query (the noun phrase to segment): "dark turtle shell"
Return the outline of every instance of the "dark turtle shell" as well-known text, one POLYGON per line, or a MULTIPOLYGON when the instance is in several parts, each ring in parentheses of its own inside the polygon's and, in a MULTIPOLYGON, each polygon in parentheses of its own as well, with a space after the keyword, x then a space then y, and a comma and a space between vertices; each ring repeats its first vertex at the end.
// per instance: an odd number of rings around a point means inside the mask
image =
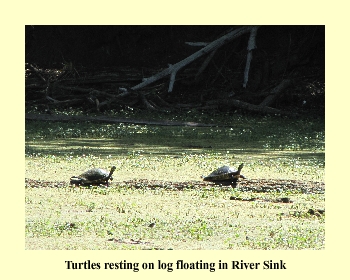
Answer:
POLYGON ((228 166, 223 166, 217 169, 211 173, 207 176, 202 179, 205 181, 210 181, 219 184, 229 185, 230 184, 236 185, 237 182, 239 178, 241 178, 245 179, 245 177, 241 174, 240 173, 243 167, 243 162, 238 168, 238 169, 228 166))
POLYGON ((113 180, 112 175, 116 168, 114 165, 109 172, 103 169, 99 168, 94 168, 87 171, 78 176, 74 176, 70 178, 70 184, 86 185, 107 184, 108 187, 108 182, 109 180, 113 180))

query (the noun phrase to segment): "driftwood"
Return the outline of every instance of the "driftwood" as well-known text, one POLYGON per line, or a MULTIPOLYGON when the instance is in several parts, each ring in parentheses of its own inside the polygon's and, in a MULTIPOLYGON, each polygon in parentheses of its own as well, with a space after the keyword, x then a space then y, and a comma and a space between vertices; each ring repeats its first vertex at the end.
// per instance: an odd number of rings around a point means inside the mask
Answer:
POLYGON ((284 80, 270 91, 268 96, 258 105, 251 104, 240 100, 228 99, 224 101, 220 101, 214 100, 216 101, 207 102, 208 105, 215 106, 226 106, 239 108, 248 111, 265 114, 283 115, 292 116, 297 116, 298 114, 294 112, 283 111, 270 107, 281 95, 283 95, 285 89, 289 87, 293 82, 290 80, 284 80))
MULTIPOLYGON (((252 32, 254 36, 253 35, 254 40, 251 39, 250 42, 254 42, 257 30, 258 27, 254 26, 248 26, 242 27, 234 30, 207 45, 203 48, 190 56, 175 64, 170 66, 166 69, 157 74, 146 79, 141 83, 131 88, 133 90, 138 90, 148 85, 169 75, 170 75, 170 80, 168 90, 168 92, 172 92, 176 77, 177 72, 182 68, 202 56, 210 53, 215 50, 219 48, 229 41, 242 35, 247 33, 252 32)), ((252 43, 250 43, 247 50, 251 51, 254 48, 252 43)), ((128 91, 123 92, 120 96, 124 96, 128 95, 128 91)))
POLYGON ((155 93, 144 93, 140 91, 128 91, 129 95, 127 99, 117 94, 113 94, 102 90, 98 90, 91 88, 85 88, 77 86, 72 86, 56 85, 54 89, 61 90, 68 93, 59 95, 60 100, 51 97, 43 92, 42 94, 42 98, 37 101, 39 105, 43 103, 52 108, 67 107, 77 105, 88 104, 98 112, 104 107, 108 106, 113 109, 117 105, 123 105, 132 106, 138 103, 142 104, 144 109, 155 111, 170 111, 187 108, 203 110, 230 108, 239 108, 247 111, 258 112, 264 114, 295 115, 295 114, 289 112, 285 112, 277 109, 271 108, 276 99, 283 95, 286 88, 293 84, 291 80, 284 80, 269 92, 260 94, 260 96, 266 95, 264 100, 258 105, 252 104, 244 101, 236 100, 228 97, 222 100, 215 100, 204 102, 199 102, 195 104, 175 104, 164 101, 160 96, 155 93), (75 91, 75 95, 70 94, 75 91), (129 96, 132 92, 133 97, 129 96))
MULTIPOLYGON (((26 79, 26 89, 29 93, 28 100, 33 97, 35 106, 43 106, 56 108, 87 104, 88 108, 100 112, 103 107, 115 108, 122 105, 132 106, 137 103, 147 110, 168 111, 184 108, 195 108, 201 110, 229 108, 239 108, 245 110, 265 114, 294 115, 294 113, 282 111, 271 107, 279 97, 283 95, 286 88, 293 84, 291 80, 284 80, 270 91, 258 94, 259 100, 266 98, 259 104, 252 104, 245 101, 252 97, 245 94, 243 100, 236 100, 231 97, 220 100, 205 101, 199 98, 200 102, 193 104, 172 104, 162 99, 157 93, 166 91, 164 84, 149 85, 169 75, 170 79, 167 92, 172 92, 178 71, 202 56, 207 55, 202 64, 198 69, 194 77, 195 82, 199 80, 202 73, 208 66, 218 49, 228 42, 244 34, 250 33, 247 49, 247 56, 245 69, 243 75, 243 88, 247 87, 253 51, 256 47, 255 40, 259 26, 245 26, 231 31, 210 43, 186 43, 193 46, 202 47, 200 50, 162 71, 153 75, 148 71, 151 76, 135 86, 131 87, 129 85, 142 79, 127 68, 124 74, 120 69, 113 73, 96 73, 92 75, 87 73, 78 73, 73 77, 65 70, 52 70, 46 71, 31 64, 26 64, 27 68, 34 74, 26 79), (93 87, 97 84, 109 85, 99 89, 93 87), (147 86, 146 91, 141 89, 147 86), (115 91, 114 83, 118 89, 115 91)), ((58 118, 65 122, 65 116, 40 115, 35 118, 48 118, 54 121, 58 118)), ((98 117, 95 121, 110 121, 110 117, 105 120, 98 117)), ((217 76, 222 75, 219 67, 217 76)), ((114 122, 125 122, 122 120, 115 120, 114 122)), ((165 121, 166 125, 175 125, 165 121)), ((188 125, 183 122, 177 125, 188 125)), ((148 125, 155 122, 147 122, 148 125)), ((216 76, 212 82, 216 81, 216 76)), ((28 115, 28 119, 33 118, 28 115)), ((130 121, 136 123, 140 122, 130 121)))

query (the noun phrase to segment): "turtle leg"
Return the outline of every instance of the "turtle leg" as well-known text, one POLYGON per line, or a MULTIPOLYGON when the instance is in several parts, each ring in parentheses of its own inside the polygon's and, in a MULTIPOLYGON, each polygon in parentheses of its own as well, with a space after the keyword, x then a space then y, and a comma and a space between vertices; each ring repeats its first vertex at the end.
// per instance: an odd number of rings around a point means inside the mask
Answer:
POLYGON ((235 180, 232 180, 231 185, 232 187, 236 187, 237 185, 237 179, 233 179, 235 180))
POLYGON ((106 187, 109 187, 109 180, 111 179, 107 179, 106 182, 106 187))

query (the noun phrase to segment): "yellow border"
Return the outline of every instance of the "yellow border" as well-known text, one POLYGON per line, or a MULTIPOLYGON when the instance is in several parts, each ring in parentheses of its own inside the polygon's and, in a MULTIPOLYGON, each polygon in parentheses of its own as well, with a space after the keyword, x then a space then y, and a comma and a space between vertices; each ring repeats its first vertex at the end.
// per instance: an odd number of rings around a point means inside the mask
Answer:
POLYGON ((347 226, 348 218, 346 208, 349 189, 347 178, 347 145, 348 139, 346 133, 348 129, 347 115, 349 103, 348 70, 348 56, 347 7, 341 4, 346 1, 333 1, 328 4, 318 1, 249 1, 242 5, 231 1, 127 1, 97 1, 52 1, 15 1, 1 4, 1 75, 1 122, 2 134, 1 141, 2 169, 1 237, 1 275, 5 279, 93 279, 104 277, 111 279, 120 279, 125 276, 132 279, 147 277, 174 279, 180 277, 188 278, 222 276, 232 279, 239 277, 246 279, 308 279, 328 279, 337 275, 347 275, 347 256, 348 238, 347 226), (24 131, 24 28, 26 24, 235 24, 326 24, 326 111, 326 147, 327 151, 326 172, 327 198, 326 250, 314 251, 146 251, 24 251, 24 131), (96 262, 114 262, 125 260, 136 262, 174 262, 180 258, 189 262, 200 260, 211 262, 238 260, 249 262, 261 262, 265 260, 284 261, 287 265, 287 270, 218 270, 213 273, 206 271, 143 271, 136 273, 130 271, 104 270, 94 271, 90 270, 70 271, 65 268, 65 260, 80 261, 90 260, 96 262))

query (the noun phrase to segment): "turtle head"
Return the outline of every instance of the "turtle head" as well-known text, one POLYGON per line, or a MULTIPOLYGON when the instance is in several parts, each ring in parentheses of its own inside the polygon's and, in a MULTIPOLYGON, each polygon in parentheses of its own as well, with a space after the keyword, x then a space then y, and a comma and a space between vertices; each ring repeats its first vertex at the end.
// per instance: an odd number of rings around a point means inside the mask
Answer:
POLYGON ((108 178, 109 180, 116 169, 115 165, 114 167, 113 165, 108 176, 108 178))
POLYGON ((243 163, 241 164, 240 164, 237 171, 233 177, 234 180, 239 180, 237 179, 241 178, 245 179, 245 176, 240 174, 241 171, 244 165, 243 163))

